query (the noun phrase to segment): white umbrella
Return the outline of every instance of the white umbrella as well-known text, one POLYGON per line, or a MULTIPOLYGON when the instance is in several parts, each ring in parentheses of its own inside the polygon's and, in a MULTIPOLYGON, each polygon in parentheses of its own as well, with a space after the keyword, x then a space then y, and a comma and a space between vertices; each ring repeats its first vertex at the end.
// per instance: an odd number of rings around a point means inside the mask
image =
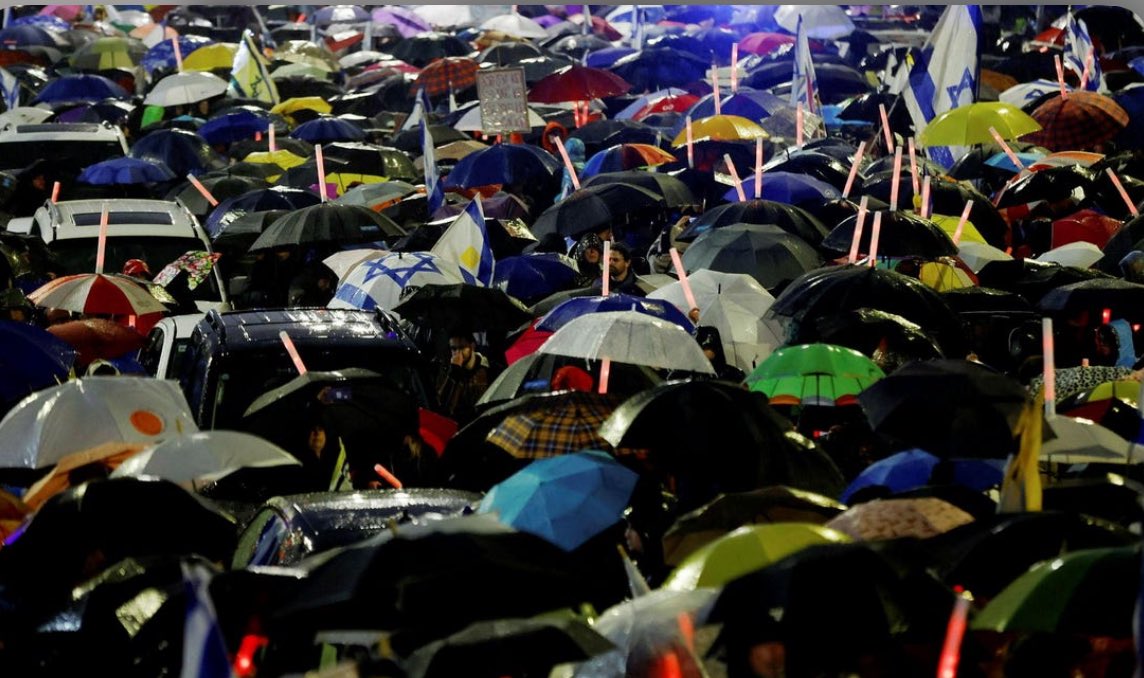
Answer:
POLYGON ((472 6, 467 5, 421 5, 413 8, 413 12, 432 25, 439 28, 445 28, 474 25, 476 21, 472 6))
POLYGON ((260 468, 289 465, 300 465, 300 461, 284 450, 257 436, 242 432, 217 430, 201 432, 190 435, 171 438, 130 458, 114 471, 110 477, 129 477, 152 476, 178 483, 206 483, 218 480, 241 468, 260 468))
POLYGON ((275 81, 290 77, 304 77, 313 78, 319 80, 329 80, 332 72, 323 66, 319 66, 312 63, 288 62, 270 72, 271 78, 275 81))
POLYGON ((480 29, 486 31, 498 31, 513 37, 524 38, 547 38, 547 33, 544 27, 532 20, 516 12, 492 17, 480 25, 480 29))
POLYGON ((714 369, 692 336, 676 324, 634 311, 592 313, 573 319, 554 333, 537 352, 593 360, 611 359, 611 361, 663 369, 681 370, 713 374, 714 369))
MULTIPOLYGON (((467 112, 453 125, 454 129, 467 132, 476 131, 483 132, 482 117, 481 107, 478 105, 473 107, 467 112)), ((534 110, 528 107, 528 118, 530 127, 544 127, 547 122, 534 110)))
POLYGON ((27 397, 8 413, 0 423, 0 468, 40 468, 55 464, 66 455, 109 442, 134 442, 156 444, 169 438, 198 431, 185 398, 176 381, 136 377, 117 376, 113 377, 88 377, 45 389, 27 397))
POLYGON ((1104 256, 1101 249, 1092 243, 1083 241, 1076 241, 1050 250, 1035 258, 1039 261, 1055 263, 1065 266, 1072 266, 1083 269, 1089 268, 1104 256))
MULTIPOLYGON (((727 361, 745 371, 750 371, 782 343, 782 332, 779 324, 762 319, 774 301, 774 297, 752 277, 745 274, 725 273, 702 269, 688 277, 700 311, 699 324, 715 327, 719 331, 727 361)), ((685 313, 689 311, 681 283, 676 281, 650 293, 647 297, 666 300, 685 313)))
POLYGON ((366 260, 379 258, 389 253, 387 250, 373 249, 353 249, 337 252, 323 259, 323 263, 336 274, 341 282, 349 272, 358 264, 366 260))
POLYGON ((997 248, 987 244, 968 241, 962 241, 959 246, 958 257, 963 261, 977 274, 989 261, 1001 261, 1012 260, 1012 256, 997 248))
POLYGON ((169 107, 192 104, 223 94, 227 91, 227 82, 209 72, 201 71, 184 71, 167 76, 158 82, 144 100, 144 104, 165 107, 169 107))
POLYGON ((834 40, 852 34, 856 27, 842 8, 836 5, 784 5, 775 11, 774 19, 777 24, 792 34, 796 33, 799 16, 803 17, 803 26, 807 37, 824 40, 834 40))
POLYGON ((348 272, 336 290, 333 300, 327 305, 331 308, 358 308, 368 310, 379 308, 390 311, 400 302, 403 290, 430 284, 460 284, 464 282, 459 265, 427 252, 399 252, 365 260, 348 272))
POLYGON ((1086 419, 1060 415, 1046 419, 1045 424, 1056 437, 1043 443, 1040 457, 1046 461, 1064 463, 1129 463, 1129 451, 1134 445, 1107 428, 1086 419))

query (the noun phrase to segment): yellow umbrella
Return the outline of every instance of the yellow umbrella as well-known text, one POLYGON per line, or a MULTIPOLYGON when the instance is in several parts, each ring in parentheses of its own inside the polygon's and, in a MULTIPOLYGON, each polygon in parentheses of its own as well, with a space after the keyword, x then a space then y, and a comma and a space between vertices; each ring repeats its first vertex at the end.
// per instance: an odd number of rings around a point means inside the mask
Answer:
POLYGON ((977 286, 964 270, 949 262, 938 260, 940 261, 925 262, 920 267, 918 278, 924 285, 939 292, 943 292, 977 286))
POLYGON ((307 159, 299 156, 287 150, 277 150, 272 152, 266 151, 260 151, 252 152, 243 159, 248 162, 263 164, 271 164, 276 165, 282 169, 286 170, 305 163, 307 159))
MULTIPOLYGON (((960 216, 954 216, 933 214, 928 218, 937 225, 948 235, 952 238, 956 230, 960 216)), ((974 242, 982 244, 988 244, 988 243, 970 220, 967 220, 964 226, 960 242, 974 242)), ((920 197, 915 196, 915 208, 920 205, 920 197)))
POLYGON ((959 107, 938 115, 918 135, 918 143, 923 146, 964 146, 991 143, 994 139, 989 130, 994 127, 1003 139, 1010 140, 1041 129, 1041 125, 1017 106, 1003 102, 981 102, 959 107))
MULTIPOLYGON (((763 128, 749 119, 732 115, 717 115, 695 121, 692 123, 694 141, 711 140, 731 141, 738 140, 752 140, 756 138, 768 139, 769 135, 763 128)), ((687 142, 687 134, 685 129, 672 141, 675 147, 685 146, 687 142)))
POLYGON ((309 110, 321 113, 330 113, 332 109, 331 105, 320 97, 314 96, 309 96, 305 97, 296 97, 288 99, 276 105, 271 109, 271 113, 287 116, 295 112, 302 110, 309 110))
POLYGON ((381 183, 389 180, 384 176, 355 173, 339 172, 326 175, 326 182, 337 186, 338 195, 342 195, 347 191, 359 184, 368 184, 381 183))
POLYGON ((216 43, 198 48, 187 56, 183 62, 183 71, 210 71, 218 69, 231 69, 238 45, 232 43, 216 43))

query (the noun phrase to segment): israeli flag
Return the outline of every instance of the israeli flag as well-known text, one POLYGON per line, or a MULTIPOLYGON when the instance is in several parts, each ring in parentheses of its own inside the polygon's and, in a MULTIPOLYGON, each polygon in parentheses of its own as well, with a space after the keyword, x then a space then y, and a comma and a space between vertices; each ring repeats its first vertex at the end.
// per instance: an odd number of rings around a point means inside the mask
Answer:
POLYGON ((495 262, 489 241, 487 227, 479 194, 452 223, 433 247, 430 253, 458 264, 466 284, 489 287, 493 279, 495 262))
POLYGON ((1066 37, 1063 59, 1065 67, 1074 71, 1080 79, 1084 73, 1086 61, 1091 57, 1087 83, 1085 88, 1089 91, 1097 91, 1101 84, 1101 70, 1095 49, 1084 21, 1076 19, 1070 10, 1067 15, 1065 27, 1066 37))
POLYGON ((803 19, 800 14, 797 25, 795 52, 790 105, 795 106, 800 102, 804 103, 807 111, 816 114, 818 107, 816 103, 818 95, 815 72, 806 32, 803 25, 803 19))
MULTIPOLYGON (((920 52, 909 56, 908 81, 902 91, 903 100, 912 118, 915 129, 919 131, 940 113, 974 102, 978 76, 979 39, 982 23, 982 13, 980 5, 950 5, 945 9, 929 39, 920 52)), ((957 158, 964 154, 966 150, 946 147, 929 147, 927 151, 931 159, 947 168, 951 167, 957 158)))
POLYGON ((428 113, 431 110, 427 95, 424 88, 419 88, 415 98, 415 103, 411 112, 402 125, 398 132, 410 131, 418 126, 428 113))
POLYGON ((0 94, 7 110, 11 110, 19 106, 20 92, 18 79, 12 73, 5 69, 0 68, 0 94))
POLYGON ((439 181, 439 174, 435 159, 435 149, 426 121, 422 118, 420 125, 422 140, 424 173, 428 203, 428 210, 431 215, 444 204, 443 188, 439 181))

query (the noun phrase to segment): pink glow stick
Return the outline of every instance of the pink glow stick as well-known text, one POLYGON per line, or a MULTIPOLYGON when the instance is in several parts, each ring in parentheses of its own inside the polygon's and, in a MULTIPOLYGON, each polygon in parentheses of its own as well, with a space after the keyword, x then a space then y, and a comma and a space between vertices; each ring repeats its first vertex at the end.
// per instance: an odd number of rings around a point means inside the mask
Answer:
POLYGON ((860 201, 850 250, 848 260, 848 264, 855 264, 857 261, 861 238, 863 233, 864 223, 867 214, 868 206, 868 196, 862 196, 860 201))
POLYGON ((692 120, 689 115, 686 119, 687 154, 689 168, 694 168, 694 142, 692 120))
POLYGON ((1135 204, 1132 202, 1120 180, 1112 168, 1106 168, 1106 172, 1112 181, 1133 217, 1139 216, 1139 212, 1135 204))
POLYGON ((1062 99, 1067 99, 1068 95, 1065 83, 1063 65, 1060 56, 1058 55, 1054 57, 1058 83, 1062 99))
POLYGON ((61 187, 61 183, 58 181, 54 181, 51 197, 51 202, 54 203, 58 202, 58 199, 61 187))
POLYGON ((952 238, 952 240, 955 245, 959 245, 966 224, 973 207, 973 203, 969 200, 966 204, 960 217, 952 238))
POLYGON ((931 177, 927 175, 923 181, 920 211, 920 217, 928 219, 930 214, 930 203, 931 177))
POLYGON ((104 269, 106 244, 109 220, 109 206, 105 203, 102 207, 100 221, 97 246, 96 269, 96 274, 102 274, 104 269))
POLYGON ((900 173, 902 161, 902 147, 896 147, 894 153, 893 173, 891 184, 890 210, 895 212, 898 208, 898 202, 900 183, 900 173))
POLYGON ((938 678, 955 678, 960 657, 960 650, 967 624, 970 600, 965 594, 958 594, 947 627, 947 631, 939 663, 938 678))
POLYGON ((694 308, 698 308, 689 280, 678 250, 673 247, 670 250, 673 265, 681 284, 685 299, 688 305, 687 313, 694 308))
POLYGON ((566 168, 569 174, 575 189, 578 190, 582 187, 573 164, 567 151, 564 143, 560 136, 555 135, 550 138, 554 141, 563 160, 566 168))
POLYGON ((721 115, 721 96, 719 84, 718 72, 717 68, 712 67, 711 72, 715 110, 715 115, 721 115))
POLYGON ((274 152, 277 150, 276 145, 276 133, 274 125, 272 121, 268 125, 268 149, 270 152, 274 152))
POLYGON ((1091 51, 1086 57, 1084 66, 1080 80, 1080 90, 1086 90, 1088 81, 1093 63, 1091 51))
POLYGON ((915 143, 914 138, 910 137, 908 140, 908 151, 910 167, 912 178, 912 185, 914 194, 917 195, 920 190, 920 186, 916 156, 915 143))
POLYGON ((326 177, 323 152, 321 144, 316 144, 315 149, 319 186, 319 192, 322 203, 327 202, 326 187, 326 177))
POLYGON ((842 194, 842 198, 847 198, 852 188, 865 150, 866 142, 862 141, 859 145, 852 164, 849 175, 842 194))
POLYGON ((1025 170, 1026 168, 1016 154, 1008 145, 994 127, 990 127, 989 130, 994 139, 1001 147, 1003 151, 1014 165, 1017 167, 1019 172, 1025 170))
POLYGON ((610 374, 611 362, 610 358, 603 358, 601 363, 600 374, 598 389, 598 393, 607 395, 609 378, 610 374))
POLYGON ((177 36, 171 38, 172 45, 177 67, 177 71, 181 72, 183 69, 183 58, 177 36))
POLYGON ((731 57, 731 90, 733 94, 737 93, 738 83, 737 69, 738 53, 738 43, 734 43, 732 46, 731 57))
POLYGON ((732 177, 738 197, 740 202, 746 202, 746 198, 742 183, 737 171, 729 155, 730 154, 724 154, 724 160, 732 177))
POLYGON ((796 107, 796 144, 798 148, 802 148, 804 144, 804 136, 805 132, 804 127, 804 111, 802 102, 799 102, 796 107))
POLYGON ((876 267, 878 248, 880 236, 882 211, 875 211, 874 216, 871 238, 870 252, 868 258, 868 265, 872 268, 876 267))
POLYGON ((1046 316, 1042 321, 1043 372, 1043 377, 1045 405, 1045 415, 1047 419, 1056 416, 1055 401, 1055 365, 1053 327, 1052 318, 1046 316))
POLYGON ((294 343, 285 330, 279 331, 279 337, 282 343, 300 376, 307 374, 307 369, 294 343))
POLYGON ((374 472, 394 488, 399 490, 403 489, 403 485, 399 479, 383 465, 379 463, 376 463, 373 468, 374 472))
POLYGON ((879 104, 879 109, 887 152, 888 153, 894 149, 894 142, 888 119, 888 115, 884 104, 879 104))
POLYGON ((188 173, 187 178, 189 181, 211 205, 213 207, 218 207, 219 202, 199 180, 191 174, 188 173))
POLYGON ((762 138, 756 138, 755 159, 754 194, 756 199, 762 199, 763 163, 763 142, 762 138))
POLYGON ((610 280, 610 261, 611 241, 606 239, 603 243, 602 264, 602 296, 609 296, 610 280))

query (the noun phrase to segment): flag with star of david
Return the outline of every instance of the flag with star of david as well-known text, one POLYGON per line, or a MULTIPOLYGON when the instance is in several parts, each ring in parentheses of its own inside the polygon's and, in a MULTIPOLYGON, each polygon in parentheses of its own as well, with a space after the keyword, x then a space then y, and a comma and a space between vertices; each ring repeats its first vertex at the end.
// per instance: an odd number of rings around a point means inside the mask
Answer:
POLYGON ((806 32, 803 23, 803 18, 800 14, 798 21, 795 47, 794 68, 790 98, 790 105, 795 106, 801 102, 807 111, 813 113, 818 112, 818 90, 813 61, 806 32))
POLYGON ((479 194, 451 224, 431 250, 433 254, 458 264, 465 282, 469 284, 488 287, 492 283, 494 272, 494 260, 479 194))
POLYGON ((1080 79, 1084 74, 1087 60, 1091 57, 1091 61, 1088 66, 1087 81, 1085 89, 1089 91, 1097 91, 1101 83, 1101 70, 1094 46, 1084 21, 1076 19, 1070 10, 1066 15, 1065 32, 1066 37, 1063 56, 1064 66, 1075 72, 1080 79))
POLYGON ((349 271, 335 292, 334 298, 329 304, 329 308, 355 308, 367 310, 378 308, 390 310, 400 302, 404 290, 431 284, 449 285, 464 283, 463 276, 457 264, 429 252, 402 252, 388 254, 378 258, 365 260, 349 271))
MULTIPOLYGON (((979 5, 950 5, 945 9, 927 42, 920 51, 907 57, 909 66, 907 84, 902 90, 903 101, 913 120, 915 131, 920 131, 936 116, 949 110, 973 103, 976 95, 978 74, 978 57, 983 13, 979 5)), ((948 168, 968 149, 945 147, 931 147, 926 150, 931 159, 948 168)))

